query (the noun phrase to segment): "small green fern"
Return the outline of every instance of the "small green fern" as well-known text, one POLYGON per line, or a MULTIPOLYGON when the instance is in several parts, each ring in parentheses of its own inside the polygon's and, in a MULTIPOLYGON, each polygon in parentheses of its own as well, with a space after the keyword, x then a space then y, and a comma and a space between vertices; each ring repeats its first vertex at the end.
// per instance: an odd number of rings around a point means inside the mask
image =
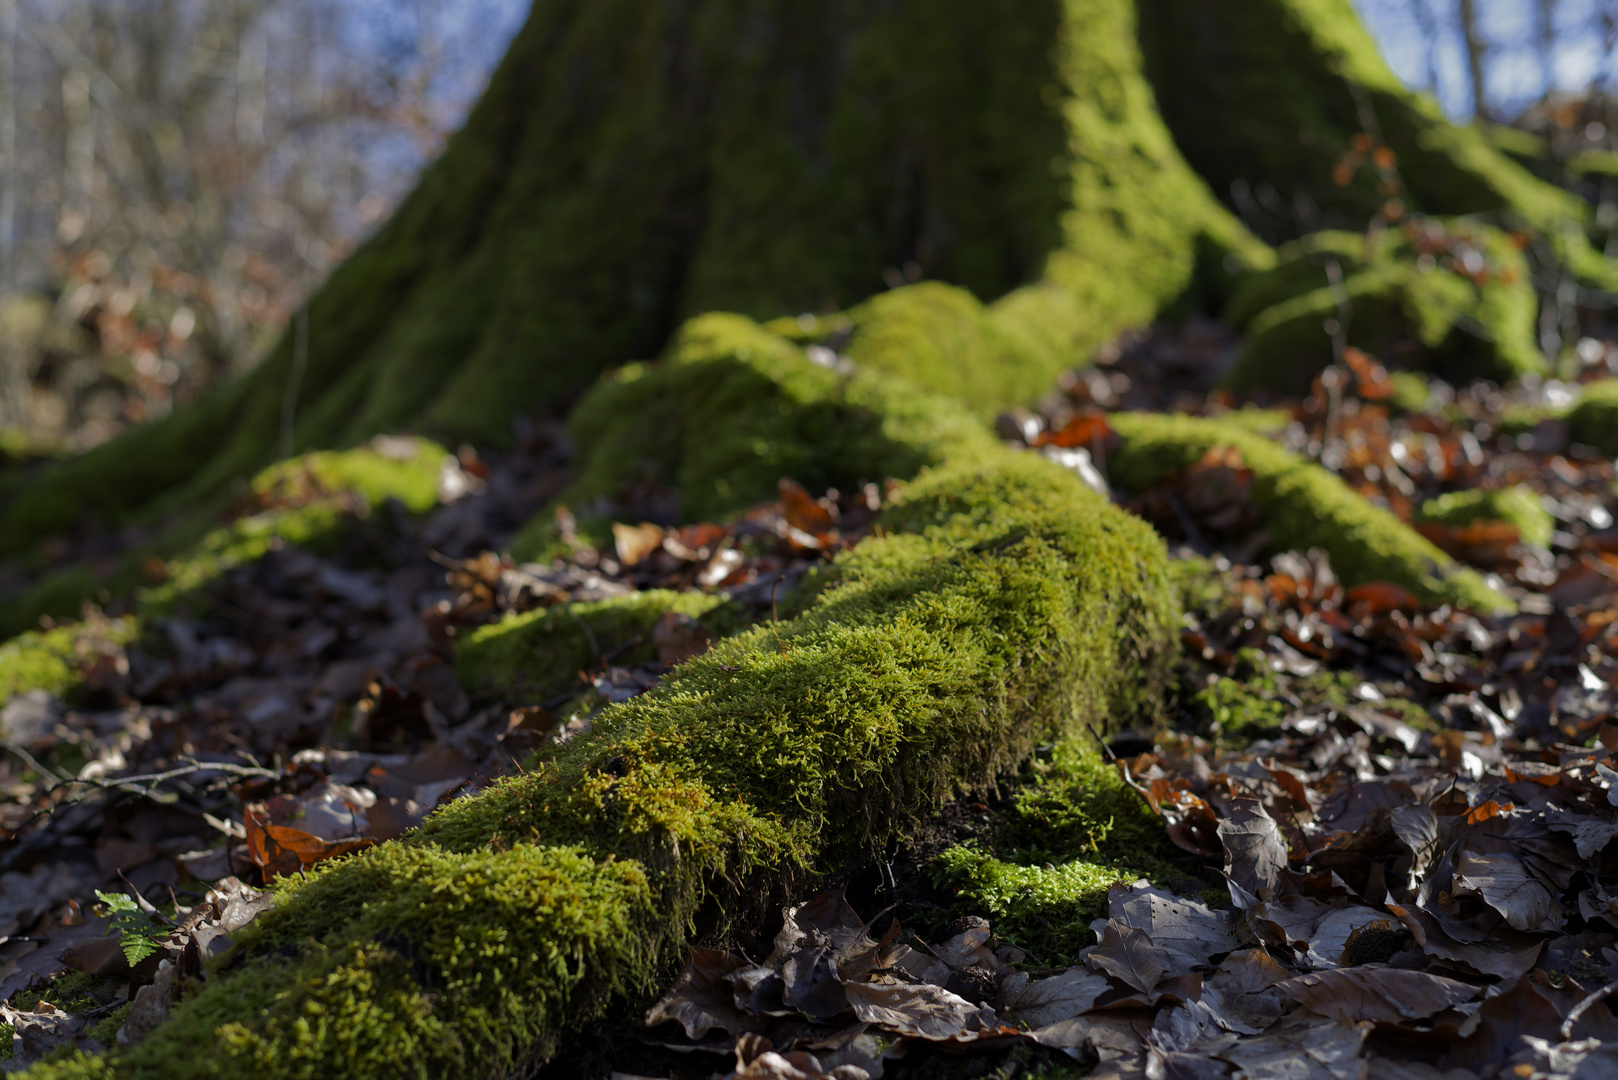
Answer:
POLYGON ((166 934, 154 926, 151 917, 142 911, 134 899, 125 894, 96 891, 97 899, 106 907, 109 918, 108 932, 115 930, 119 933, 121 947, 130 966, 134 966, 157 951, 166 934))

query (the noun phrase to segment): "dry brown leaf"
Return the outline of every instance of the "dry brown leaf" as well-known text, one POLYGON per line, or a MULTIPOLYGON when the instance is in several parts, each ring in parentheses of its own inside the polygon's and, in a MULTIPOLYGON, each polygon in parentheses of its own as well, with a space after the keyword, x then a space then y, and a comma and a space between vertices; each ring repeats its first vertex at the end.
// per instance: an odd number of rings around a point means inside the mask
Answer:
POLYGON ((1280 983, 1278 988, 1294 1000, 1320 1014, 1351 1022, 1363 1020, 1392 1024, 1429 1017, 1451 1006, 1474 999, 1481 992, 1481 988, 1433 974, 1369 965, 1304 974, 1280 983))
POLYGON ((1456 890, 1476 893, 1490 907, 1504 917, 1509 925, 1518 931, 1554 931, 1561 927, 1566 913, 1543 883, 1528 870, 1521 858, 1511 853, 1489 854, 1463 851, 1456 867, 1454 882, 1456 890))
POLYGON ((930 984, 910 984, 890 981, 852 984, 845 987, 849 1004, 860 1020, 899 1034, 935 1041, 943 1040, 995 1028, 997 1023, 991 1010, 974 1005, 944 988, 930 984))
POLYGON ((1090 972, 1081 967, 1074 967, 1051 977, 1031 981, 1015 1001, 1016 1018, 1032 1028, 1042 1028, 1075 1018, 1090 1009, 1098 998, 1110 989, 1110 984, 1105 976, 1090 972))
POLYGON ((1087 962, 1093 969, 1110 975, 1135 990, 1150 992, 1173 965, 1173 961, 1165 951, 1156 947, 1144 931, 1121 923, 1115 919, 1109 919, 1105 925, 1099 945, 1088 953, 1087 962))
POLYGON ((761 1017, 746 1014, 738 1008, 728 976, 747 963, 742 958, 718 950, 696 948, 669 991, 647 1011, 645 1021, 648 1026, 670 1021, 680 1024, 689 1039, 699 1040, 715 1027, 733 1035, 741 1032, 762 1030, 761 1017))
POLYGON ((1225 871, 1228 877, 1247 893, 1264 900, 1271 898, 1281 873, 1287 869, 1287 845, 1276 822, 1270 816, 1261 802, 1255 799, 1238 799, 1231 802, 1225 818, 1219 822, 1217 832, 1226 852, 1225 871))
POLYGON ((625 567, 634 567, 662 546, 665 530, 654 524, 644 522, 636 526, 615 522, 612 526, 615 547, 619 562, 625 567))

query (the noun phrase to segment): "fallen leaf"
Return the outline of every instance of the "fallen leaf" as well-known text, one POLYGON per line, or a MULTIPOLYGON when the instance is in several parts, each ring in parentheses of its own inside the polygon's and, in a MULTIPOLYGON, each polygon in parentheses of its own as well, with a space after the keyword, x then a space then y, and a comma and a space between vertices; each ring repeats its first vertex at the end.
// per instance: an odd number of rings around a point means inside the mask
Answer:
POLYGON ((1481 988, 1425 972, 1388 968, 1379 964, 1303 974, 1280 983, 1278 989, 1294 1000, 1320 1014, 1351 1022, 1365 1020, 1390 1024, 1425 1018, 1457 1004, 1473 1000, 1481 992, 1481 988))
POLYGON ((1611 818, 1604 815, 1576 814, 1550 807, 1545 814, 1545 823, 1551 830, 1570 834, 1580 858, 1591 859, 1602 852, 1613 839, 1618 836, 1618 818, 1611 818))
POLYGON ((1466 1068, 1478 1072, 1503 1063, 1519 1048, 1521 1037, 1530 1036, 1548 1040, 1558 1040, 1563 1015, 1530 978, 1523 977, 1483 1002, 1479 1010, 1477 1027, 1471 1035, 1450 1047, 1441 1062, 1444 1066, 1466 1068))
POLYGON ((1110 984, 1105 976, 1087 971, 1081 967, 1073 967, 1056 975, 1030 982, 1015 1001, 1016 1017, 1031 1028, 1041 1028, 1074 1018, 1090 1009, 1098 998, 1110 989, 1110 984))
POLYGON ((1212 910, 1202 903, 1181 898, 1157 889, 1143 881, 1127 886, 1115 885, 1108 892, 1108 917, 1145 932, 1155 946, 1169 956, 1172 965, 1166 975, 1175 976, 1189 973, 1193 968, 1208 964, 1214 956, 1227 953, 1238 947, 1230 913, 1212 910))
POLYGON ((1301 1010, 1292 1014, 1266 1033, 1241 1040, 1219 1053, 1220 1057, 1236 1066, 1239 1080, 1361 1080, 1365 1073, 1365 1064, 1360 1055, 1370 1025, 1352 1024, 1341 1020, 1323 1017, 1301 1010))
POLYGON ((649 1026, 669 1021, 680 1024, 689 1039, 698 1040, 717 1027, 731 1034, 762 1029, 761 1017, 746 1014, 737 1007, 731 983, 725 978, 746 963, 745 959, 717 950, 696 947, 670 990, 648 1010, 644 1021, 649 1026))
POLYGON ((911 984, 896 982, 851 983, 845 987, 848 1001, 856 1016, 862 1021, 895 1033, 934 1041, 947 1039, 997 1026, 991 1011, 974 1005, 945 989, 931 984, 911 984))
POLYGON ((1165 951, 1156 947, 1144 931, 1111 919, 1106 922, 1099 945, 1088 954, 1087 963, 1095 970, 1107 973, 1130 987, 1143 992, 1150 992, 1174 963, 1165 951))
POLYGON ((1463 851, 1456 867, 1454 882, 1456 890, 1475 892, 1488 905, 1504 917, 1509 925, 1520 931, 1554 931, 1562 925, 1565 911, 1540 881, 1527 870, 1521 858, 1509 853, 1485 854, 1463 851))
POLYGON ((1217 832, 1226 852, 1225 873, 1244 890, 1264 900, 1271 898, 1280 874, 1287 869, 1287 846, 1274 819, 1268 814, 1262 803, 1254 799, 1238 799, 1232 801, 1225 818, 1219 822, 1217 832))
POLYGON ((664 530, 655 524, 645 523, 635 526, 615 522, 612 526, 615 547, 619 562, 625 567, 635 567, 655 551, 661 548, 665 534, 664 530))

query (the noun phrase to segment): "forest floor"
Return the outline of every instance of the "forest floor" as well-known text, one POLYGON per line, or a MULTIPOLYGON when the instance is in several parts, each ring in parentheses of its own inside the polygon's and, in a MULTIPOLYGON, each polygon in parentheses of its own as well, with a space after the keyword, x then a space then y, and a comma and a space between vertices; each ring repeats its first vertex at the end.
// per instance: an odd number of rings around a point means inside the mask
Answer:
MULTIPOLYGON (((1340 585, 1321 552, 1282 551, 1247 500, 1253 477, 1235 452, 1216 451, 1159 489, 1112 494, 1158 527, 1174 548, 1188 611, 1169 726, 1048 746, 998 791, 955 801, 894 849, 825 874, 832 889, 710 942, 662 995, 610 1016, 568 1041, 545 1075, 766 1078, 1061 1075, 1347 1078, 1598 1076, 1618 1074, 1618 1029, 1605 995, 1618 993, 1618 773, 1609 761, 1618 744, 1618 493, 1612 461, 1581 451, 1546 409, 1557 388, 1419 385, 1350 350, 1304 400, 1239 404, 1213 388, 1236 344, 1213 325, 1195 323, 1126 337, 1093 368, 1070 373, 1035 410, 1002 416, 1001 435, 1105 483, 1109 410, 1149 409, 1235 417, 1323 465, 1492 579, 1518 610, 1497 616, 1431 607, 1391 584, 1340 585), (1489 503, 1428 500, 1486 488, 1489 503)), ((569 450, 560 424, 544 422, 510 454, 446 460, 436 509, 416 519, 392 507, 362 517, 320 553, 288 545, 227 573, 192 605, 131 642, 116 610, 92 613, 74 645, 81 685, 65 699, 39 690, 14 697, 0 714, 0 1017, 15 1033, 4 1068, 140 1034, 136 991, 172 992, 156 975, 163 955, 205 957, 263 904, 257 889, 315 863, 400 835, 434 809, 526 766, 713 640, 699 621, 672 613, 626 641, 590 641, 595 659, 566 691, 538 701, 469 693, 455 675, 455 641, 508 614, 656 588, 725 594, 750 622, 780 617, 804 574, 867 535, 887 492, 808 493, 784 477, 779 500, 724 524, 622 527, 602 550, 575 538, 570 558, 520 566, 496 553, 567 482, 569 450)))

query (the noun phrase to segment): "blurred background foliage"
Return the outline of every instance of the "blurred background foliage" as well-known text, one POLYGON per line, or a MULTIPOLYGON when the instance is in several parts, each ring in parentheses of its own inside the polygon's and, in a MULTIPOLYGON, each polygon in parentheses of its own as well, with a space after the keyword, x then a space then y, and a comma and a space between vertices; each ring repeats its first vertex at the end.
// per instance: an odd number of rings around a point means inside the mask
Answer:
MULTIPOLYGON (((307 294, 392 209, 473 103, 527 11, 518 0, 0 0, 0 462, 86 450, 133 424, 165 415, 214 384, 254 365, 307 294)), ((1411 86, 1431 92, 1453 118, 1492 125, 1498 142, 1598 205, 1598 226, 1618 225, 1618 122, 1611 83, 1618 37, 1618 0, 1356 0, 1394 70, 1411 86)), ((1257 220, 1292 197, 1256 184, 1251 216, 1257 220)))
POLYGON ((251 367, 304 297, 396 203, 471 106, 527 10, 522 0, 0 0, 0 459, 87 449, 134 423, 163 416, 220 380, 251 367))

